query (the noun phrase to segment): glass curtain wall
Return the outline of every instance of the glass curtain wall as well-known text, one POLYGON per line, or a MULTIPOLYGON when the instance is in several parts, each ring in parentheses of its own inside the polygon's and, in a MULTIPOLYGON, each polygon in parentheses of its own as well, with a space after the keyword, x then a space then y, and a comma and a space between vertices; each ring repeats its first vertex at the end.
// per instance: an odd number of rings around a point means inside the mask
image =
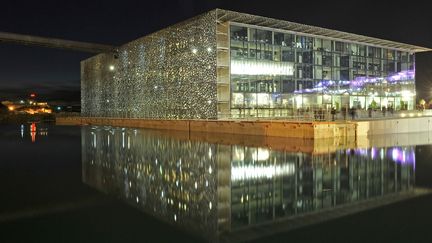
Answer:
POLYGON ((339 110, 347 108, 366 109, 379 109, 383 108, 396 110, 407 109, 413 109, 415 105, 415 96, 414 55, 407 52, 313 37, 299 35, 272 29, 239 25, 232 23, 230 27, 231 88, 231 112, 233 117, 241 117, 256 116, 263 117, 292 116, 299 110, 326 109, 335 108, 339 110))

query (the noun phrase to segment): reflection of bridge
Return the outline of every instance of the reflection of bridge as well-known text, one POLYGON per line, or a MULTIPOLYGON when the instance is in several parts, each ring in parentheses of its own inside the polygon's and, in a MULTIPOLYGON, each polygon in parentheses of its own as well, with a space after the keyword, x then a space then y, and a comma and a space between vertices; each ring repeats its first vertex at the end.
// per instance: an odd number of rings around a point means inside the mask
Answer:
POLYGON ((32 46, 38 46, 52 48, 71 50, 79 51, 84 52, 95 53, 110 52, 115 50, 115 46, 100 44, 84 42, 74 41, 52 38, 43 37, 27 35, 11 33, 4 32, 0 32, 0 42, 4 42, 8 43, 25 45, 32 46))

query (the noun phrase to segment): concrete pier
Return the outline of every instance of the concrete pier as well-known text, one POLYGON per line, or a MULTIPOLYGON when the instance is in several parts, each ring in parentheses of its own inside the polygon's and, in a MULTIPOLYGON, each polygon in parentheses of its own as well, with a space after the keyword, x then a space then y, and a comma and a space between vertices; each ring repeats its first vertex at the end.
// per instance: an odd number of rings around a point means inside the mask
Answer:
POLYGON ((314 139, 353 137, 357 139, 362 137, 387 134, 396 134, 426 132, 432 131, 431 117, 427 116, 423 117, 414 117, 396 118, 375 120, 341 121, 332 122, 326 121, 299 121, 277 120, 161 120, 110 118, 82 117, 57 117, 55 122, 59 125, 102 125, 143 128, 163 130, 170 130, 190 132, 215 133, 261 136, 293 138, 314 139))
POLYGON ((281 137, 314 139, 321 138, 346 137, 355 137, 356 124, 351 122, 311 122, 272 120, 178 120, 158 120, 136 119, 106 118, 70 117, 60 117, 55 119, 58 125, 105 125, 125 127, 130 127, 154 129, 171 130, 194 132, 217 133, 247 135, 281 137))

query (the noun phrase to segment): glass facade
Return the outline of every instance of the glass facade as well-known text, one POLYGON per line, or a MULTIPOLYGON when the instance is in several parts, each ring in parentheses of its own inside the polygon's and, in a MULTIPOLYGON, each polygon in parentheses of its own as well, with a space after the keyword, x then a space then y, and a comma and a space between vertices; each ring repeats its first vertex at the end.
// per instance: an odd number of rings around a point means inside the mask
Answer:
POLYGON ((216 119, 253 117, 289 117, 313 109, 336 109, 353 108, 365 110, 369 108, 377 110, 383 107, 394 110, 414 109, 415 103, 415 63, 414 53, 427 50, 425 48, 372 38, 257 16, 216 9, 120 46, 114 53, 103 53, 81 62, 81 99, 82 115, 88 117, 102 117, 160 119, 216 119))
POLYGON ((302 35, 280 30, 234 23, 230 23, 230 40, 231 113, 233 117, 255 116, 267 117, 292 115, 298 109, 334 108, 338 110, 345 108, 368 109, 379 109, 383 108, 396 110, 413 109, 415 105, 415 87, 414 54, 397 50, 302 35))

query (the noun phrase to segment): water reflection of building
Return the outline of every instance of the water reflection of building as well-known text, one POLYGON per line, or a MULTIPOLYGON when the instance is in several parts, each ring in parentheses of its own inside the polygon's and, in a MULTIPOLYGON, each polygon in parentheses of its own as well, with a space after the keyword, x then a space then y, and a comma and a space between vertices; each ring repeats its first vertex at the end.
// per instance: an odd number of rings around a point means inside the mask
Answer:
POLYGON ((152 215, 196 233, 207 239, 213 240, 226 233, 280 219, 373 198, 377 198, 413 189, 415 176, 415 151, 413 146, 357 149, 344 148, 326 153, 302 152, 295 150, 273 150, 268 147, 255 147, 242 143, 237 144, 215 143, 191 139, 175 137, 160 134, 152 131, 103 127, 82 127, 83 181, 108 194, 113 194, 152 215))
POLYGON ((210 234, 216 232, 216 211, 216 184, 215 168, 217 148, 214 144, 196 143, 155 136, 129 129, 97 129, 83 128, 82 132, 83 144, 83 178, 85 182, 107 193, 112 193, 118 195, 132 204, 166 221, 179 224, 191 230, 198 232, 206 232, 210 234))
POLYGON ((231 195, 232 228, 243 226, 332 207, 352 202, 380 196, 413 188, 414 182, 414 175, 415 151, 413 147, 398 148, 345 149, 328 154, 312 154, 268 151, 260 149, 236 146, 232 150, 234 155, 232 160, 231 195), (242 171, 238 174, 234 171, 242 171))

